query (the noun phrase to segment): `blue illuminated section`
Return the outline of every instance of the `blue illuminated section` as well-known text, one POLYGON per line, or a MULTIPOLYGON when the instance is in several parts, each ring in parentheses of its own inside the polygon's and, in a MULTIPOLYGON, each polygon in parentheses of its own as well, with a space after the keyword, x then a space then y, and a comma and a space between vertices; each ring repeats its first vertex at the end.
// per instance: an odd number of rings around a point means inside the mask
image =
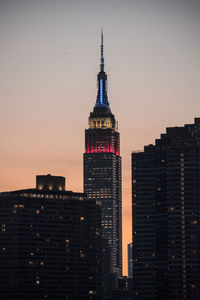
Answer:
POLYGON ((103 102, 103 81, 104 80, 100 79, 100 103, 102 106, 103 102))
POLYGON ((97 77, 98 83, 98 92, 96 104, 95 106, 102 107, 110 108, 109 107, 109 103, 108 103, 106 87, 107 80, 107 76, 105 72, 104 71, 104 64, 103 47, 103 30, 101 33, 101 58, 100 63, 101 61, 100 67, 100 71, 97 77))
POLYGON ((108 98, 107 100, 106 84, 106 80, 104 79, 99 78, 99 87, 97 99, 95 107, 96 106, 109 107, 108 98))

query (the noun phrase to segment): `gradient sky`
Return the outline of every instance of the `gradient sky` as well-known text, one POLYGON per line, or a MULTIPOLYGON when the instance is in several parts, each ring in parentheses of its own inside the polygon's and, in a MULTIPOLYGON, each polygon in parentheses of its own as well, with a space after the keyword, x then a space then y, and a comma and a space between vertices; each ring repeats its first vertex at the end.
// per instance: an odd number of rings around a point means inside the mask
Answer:
POLYGON ((123 226, 124 274, 127 274, 127 243, 131 241, 131 151, 142 150, 143 146, 152 143, 168 126, 177 126, 193 122, 194 117, 200 117, 200 0, 100 0, 0 0, 0 140, 0 191, 35 187, 35 174, 44 174, 61 175, 66 177, 67 189, 81 192, 83 188, 83 174, 82 162, 84 147, 84 129, 87 128, 89 113, 95 104, 97 91, 96 76, 99 71, 100 58, 100 29, 104 30, 105 71, 108 75, 108 96, 112 111, 119 122, 119 129, 121 136, 121 151, 123 167, 123 226))

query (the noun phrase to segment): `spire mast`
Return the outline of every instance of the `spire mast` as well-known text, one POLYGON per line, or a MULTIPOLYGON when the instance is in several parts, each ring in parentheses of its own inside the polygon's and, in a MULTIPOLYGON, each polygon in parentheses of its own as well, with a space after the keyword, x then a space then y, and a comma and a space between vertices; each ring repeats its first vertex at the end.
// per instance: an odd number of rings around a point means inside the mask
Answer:
POLYGON ((104 63, 103 48, 103 28, 101 31, 101 60, 100 71, 104 72, 104 63))
POLYGON ((98 92, 97 99, 95 107, 103 107, 110 111, 109 104, 107 97, 107 76, 105 72, 104 71, 104 59, 103 46, 104 48, 103 41, 103 30, 101 30, 101 38, 100 55, 101 55, 100 60, 100 71, 97 76, 98 86, 98 92))

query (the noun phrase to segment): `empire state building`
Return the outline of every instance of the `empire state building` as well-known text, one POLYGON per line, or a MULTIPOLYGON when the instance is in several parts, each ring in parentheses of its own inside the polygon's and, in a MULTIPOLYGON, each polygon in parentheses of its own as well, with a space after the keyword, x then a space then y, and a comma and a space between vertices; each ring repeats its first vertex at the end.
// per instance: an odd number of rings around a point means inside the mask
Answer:
POLYGON ((102 214, 102 239, 105 241, 110 252, 110 268, 111 272, 117 275, 121 275, 122 271, 122 212, 121 179, 121 168, 120 145, 120 136, 118 130, 117 122, 110 108, 107 95, 107 76, 104 70, 103 39, 103 33, 101 33, 101 56, 100 71, 97 76, 98 86, 98 91, 96 103, 89 117, 88 129, 85 130, 85 142, 84 165, 84 192, 88 194, 88 199, 98 200, 101 204, 102 214))

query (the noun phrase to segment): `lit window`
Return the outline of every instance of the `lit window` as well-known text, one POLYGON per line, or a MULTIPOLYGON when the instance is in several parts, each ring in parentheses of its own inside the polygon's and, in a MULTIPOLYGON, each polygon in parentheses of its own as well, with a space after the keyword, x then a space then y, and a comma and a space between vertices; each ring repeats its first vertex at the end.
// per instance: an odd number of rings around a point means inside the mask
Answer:
POLYGON ((24 205, 20 204, 16 204, 15 203, 14 208, 24 208, 24 205))
POLYGON ((88 294, 91 295, 95 295, 97 293, 95 292, 97 291, 92 290, 88 291, 88 294))
POLYGON ((191 284, 192 289, 193 288, 195 288, 197 287, 193 284, 191 284))
POLYGON ((82 258, 86 257, 85 256, 82 250, 80 250, 80 257, 82 258))
POLYGON ((192 220, 192 224, 197 224, 198 223, 197 220, 194 220, 193 222, 192 220))

